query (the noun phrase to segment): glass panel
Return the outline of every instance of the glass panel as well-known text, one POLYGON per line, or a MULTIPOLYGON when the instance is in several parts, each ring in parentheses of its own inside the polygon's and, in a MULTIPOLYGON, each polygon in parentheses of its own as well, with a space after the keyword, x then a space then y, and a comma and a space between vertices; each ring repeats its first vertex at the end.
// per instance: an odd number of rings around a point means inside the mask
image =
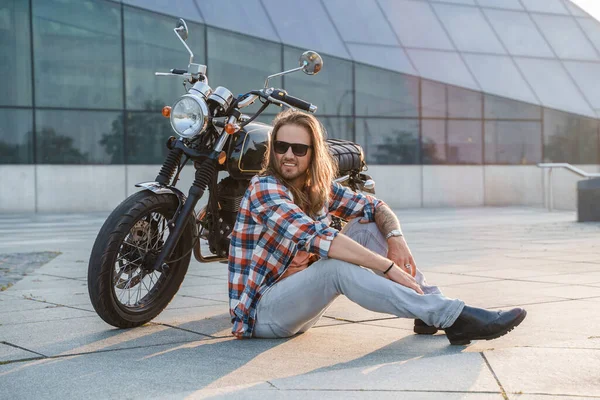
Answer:
POLYGON ((445 3, 463 4, 468 5, 475 5, 475 1, 473 0, 431 0, 434 1, 445 3))
POLYGON ((577 20, 581 28, 582 28, 597 50, 600 50, 600 22, 591 18, 577 18, 577 20))
POLYGON ((14 164, 33 163, 33 118, 31 109, 0 109, 0 164, 14 164))
POLYGON ((353 118, 347 117, 319 117, 319 119, 323 125, 327 133, 327 138, 343 139, 345 140, 354 141, 354 125, 353 118))
MULTIPOLYGON (((126 140, 126 164, 162 164, 168 152, 166 145, 167 139, 171 136, 176 136, 170 125, 169 119, 163 117, 160 113, 134 112, 127 112, 126 140)), ((115 133, 114 141, 118 142, 120 136, 115 133)), ((122 122, 119 118, 119 129, 122 130, 122 122)))
POLYGON ((381 6, 386 14, 394 30, 400 39, 403 46, 408 47, 420 47, 447 50, 455 50, 447 36, 439 21, 428 3, 409 0, 378 0, 381 6))
POLYGON ((29 5, 27 1, 17 0, 5 0, 0 3, 0 75, 3 79, 0 79, 0 105, 30 106, 32 104, 31 93, 31 49, 29 15, 29 5))
POLYGON ((570 0, 566 0, 564 3, 572 15, 577 16, 583 17, 587 17, 589 15, 588 14, 576 5, 571 2, 570 0))
MULTIPOLYGON (((156 77, 153 72, 167 72, 173 68, 187 69, 190 55, 172 31, 176 23, 173 18, 128 7, 124 8, 125 39, 126 87, 126 105, 127 109, 152 110, 160 110, 166 104, 171 104, 180 96, 185 93, 182 86, 182 79, 171 77, 156 77)), ((194 53, 194 62, 199 63, 204 63, 205 46, 204 33, 204 26, 187 21, 189 33, 187 43, 194 53)), ((208 69, 208 76, 211 77, 211 71, 208 69)))
POLYGON ((121 32, 121 22, 120 5, 112 3, 87 0, 33 0, 34 34, 34 57, 36 102, 37 106, 92 108, 123 108, 121 32))
POLYGON ((207 24, 214 26, 278 42, 280 41, 278 36, 266 12, 262 6, 259 0, 204 0, 196 3, 201 5, 201 11, 207 24))
POLYGON ((483 91, 534 103, 540 103, 537 99, 527 83, 515 65, 513 60, 505 56, 485 55, 463 54, 465 61, 477 79, 483 91))
POLYGON ((42 164, 123 164, 123 112, 74 111, 36 110, 36 131, 37 163, 42 164))
POLYGON ((517 55, 547 57, 554 58, 552 51, 527 13, 523 12, 484 9, 484 11, 497 34, 506 47, 509 53, 517 55))
POLYGON ((351 54, 354 61, 361 62, 380 67, 395 71, 407 73, 413 75, 417 75, 417 74, 407 57, 405 51, 399 47, 388 47, 374 45, 356 44, 348 43, 347 46, 351 54))
POLYGON ((408 117, 412 116, 417 117, 419 101, 418 94, 418 78, 372 67, 356 64, 355 76, 356 78, 356 115, 367 116, 381 116, 408 117))
MULTIPOLYGON (((301 98, 318 106, 318 115, 352 115, 353 111, 352 62, 332 57, 324 56, 324 69, 316 75, 310 76, 300 72, 284 76, 285 89, 290 95, 301 98)), ((302 50, 296 48, 284 47, 284 69, 286 70, 297 67, 302 50)))
MULTIPOLYGON (((209 81, 212 87, 223 86, 230 90, 236 96, 254 90, 263 88, 266 76, 282 71, 281 58, 281 45, 250 37, 213 28, 208 28, 208 71, 209 81)), ((261 105, 258 99, 253 105, 243 109, 244 113, 251 114, 257 111, 261 105)), ((269 85, 273 87, 282 87, 282 78, 278 77, 269 81, 269 85)), ((274 110, 274 106, 269 107, 274 110)))
POLYGON ((275 0, 261 0, 270 16, 272 21, 276 21, 275 27, 283 43, 299 47, 327 53, 344 58, 350 58, 340 37, 328 16, 320 0, 304 0, 300 2, 294 2, 275 0))
POLYGON ((557 61, 523 58, 515 58, 518 65, 535 92, 544 105, 551 107, 570 111, 586 115, 595 115, 583 98, 581 94, 567 74, 561 64, 557 61))
POLYGON ((391 29, 389 24, 374 0, 362 0, 354 3, 349 8, 347 0, 323 0, 324 4, 344 41, 358 42, 378 44, 398 46, 398 41, 391 29))
POLYGON ((575 164, 599 164, 598 120, 586 118, 575 115, 553 110, 544 109, 544 161, 549 162, 563 162, 575 164))
POLYGON ((592 105, 593 108, 600 108, 600 64, 596 63, 583 62, 565 61, 564 64, 571 75, 581 89, 588 100, 592 105))
POLYGON ((422 144, 421 142, 422 160, 422 164, 446 164, 446 150, 447 144, 446 125, 447 121, 443 120, 422 120, 422 144))
POLYGON ((569 13, 560 0, 521 0, 527 10, 531 11, 535 11, 549 13, 565 14, 569 15, 569 13))
POLYGON ((407 164, 419 164, 420 160, 419 153, 419 122, 415 119, 396 119, 356 118, 356 131, 357 141, 364 149, 367 163, 374 165, 407 164))
POLYGON ((448 145, 447 160, 449 164, 482 164, 483 155, 482 152, 482 121, 454 120, 447 120, 447 129, 448 145))
POLYGON ((542 154, 542 149, 541 122, 517 121, 487 121, 485 124, 485 160, 486 164, 533 164, 541 162, 542 154))
POLYGON ((479 90, 477 83, 473 79, 471 74, 457 53, 428 50, 406 49, 407 53, 422 77, 447 83, 479 90), (443 64, 444 68, 440 68, 443 64))
POLYGON ((484 98, 484 118, 489 119, 530 119, 541 120, 541 107, 531 104, 521 102, 510 99, 494 96, 486 94, 484 98))
MULTIPOLYGON (((122 0, 123 3, 137 6, 144 9, 150 10, 180 18, 184 18, 186 20, 186 24, 191 21, 202 22, 204 21, 194 1, 186 0, 170 0, 167 2, 163 0, 122 0)), ((176 19, 171 19, 173 28, 175 27, 176 19)))
POLYGON ((503 1, 495 0, 476 0, 480 5, 484 7, 503 8, 508 9, 523 10, 523 7, 519 1, 520 0, 501 0, 503 1))
POLYGON ((559 58, 564 58, 588 60, 599 60, 598 55, 581 30, 572 17, 567 17, 546 15, 532 14, 534 19, 555 51, 559 58))
POLYGON ((421 94, 422 98, 421 103, 421 109, 422 117, 436 117, 443 118, 447 117, 447 100, 446 85, 439 83, 426 80, 421 80, 421 94))
POLYGON ((433 6, 437 14, 447 29, 454 43, 459 50, 466 51, 505 54, 505 52, 495 35, 481 13, 480 8, 441 4, 434 4, 433 6))
POLYGON ((480 92, 476 92, 456 87, 448 86, 447 90, 448 102, 448 118, 482 118, 482 95, 480 92))

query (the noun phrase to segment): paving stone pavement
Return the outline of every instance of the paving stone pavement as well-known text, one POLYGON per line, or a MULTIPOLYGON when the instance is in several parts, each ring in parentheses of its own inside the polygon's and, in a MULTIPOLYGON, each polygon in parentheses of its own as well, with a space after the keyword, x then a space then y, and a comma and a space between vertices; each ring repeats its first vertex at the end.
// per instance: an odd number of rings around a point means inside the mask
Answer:
POLYGON ((28 272, 0 295, 0 399, 152 398, 201 398, 320 399, 504 399, 535 400, 600 399, 600 223, 576 223, 574 212, 553 212, 532 208, 402 209, 396 211, 418 266, 425 272, 429 281, 442 287, 448 296, 461 298, 473 306, 494 307, 525 306, 529 317, 510 334, 492 341, 479 341, 467 346, 450 346, 443 333, 422 337, 412 334, 412 321, 364 310, 343 297, 338 298, 313 330, 286 340, 234 340, 230 334, 227 301, 227 269, 223 263, 200 264, 194 260, 177 296, 164 312, 151 323, 136 329, 118 330, 106 324, 94 313, 87 294, 87 267, 91 246, 107 213, 59 215, 0 215, 0 256, 19 254, 23 265, 28 253, 60 254, 28 272))

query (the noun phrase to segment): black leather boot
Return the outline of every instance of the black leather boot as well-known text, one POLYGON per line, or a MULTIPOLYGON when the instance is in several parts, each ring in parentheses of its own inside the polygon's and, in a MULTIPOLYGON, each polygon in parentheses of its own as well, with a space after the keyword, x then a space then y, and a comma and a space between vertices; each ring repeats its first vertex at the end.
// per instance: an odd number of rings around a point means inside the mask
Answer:
POLYGON ((425 322, 419 319, 415 319, 414 322, 414 329, 413 329, 416 334, 431 335, 435 334, 438 330, 436 327, 427 325, 425 322))
POLYGON ((520 308, 516 308, 506 311, 491 311, 479 308, 465 306, 459 317, 452 326, 445 329, 446 334, 449 340, 452 345, 464 345, 468 344, 473 340, 489 340, 497 338, 504 335, 520 324, 524 319, 526 315, 526 311, 520 308))

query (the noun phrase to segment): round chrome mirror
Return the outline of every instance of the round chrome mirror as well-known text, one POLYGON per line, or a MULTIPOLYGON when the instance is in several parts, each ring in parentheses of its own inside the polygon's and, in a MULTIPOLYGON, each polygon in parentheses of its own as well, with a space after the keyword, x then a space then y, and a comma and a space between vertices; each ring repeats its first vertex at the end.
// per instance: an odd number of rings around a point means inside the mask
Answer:
POLYGON ((186 41, 188 37, 188 29, 186 24, 184 20, 180 18, 177 22, 176 27, 176 31, 182 40, 186 41))
POLYGON ((317 53, 311 50, 304 52, 301 56, 299 60, 299 65, 303 68, 303 72, 309 75, 313 75, 318 73, 322 69, 323 63, 321 56, 317 53))

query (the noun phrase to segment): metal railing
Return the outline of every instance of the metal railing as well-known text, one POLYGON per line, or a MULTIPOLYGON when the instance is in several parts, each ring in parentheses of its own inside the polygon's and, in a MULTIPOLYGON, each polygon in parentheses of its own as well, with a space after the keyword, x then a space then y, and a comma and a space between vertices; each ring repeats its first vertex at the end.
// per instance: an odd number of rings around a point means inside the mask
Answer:
MULTIPOLYGON (((544 205, 548 204, 548 210, 551 212, 553 209, 553 193, 552 176, 552 172, 554 168, 564 168, 582 177, 590 179, 596 177, 600 177, 600 173, 588 173, 567 163, 540 163, 536 165, 541 168, 548 169, 548 175, 547 184, 544 190, 544 205)), ((544 183, 547 181, 544 179, 544 183)))

